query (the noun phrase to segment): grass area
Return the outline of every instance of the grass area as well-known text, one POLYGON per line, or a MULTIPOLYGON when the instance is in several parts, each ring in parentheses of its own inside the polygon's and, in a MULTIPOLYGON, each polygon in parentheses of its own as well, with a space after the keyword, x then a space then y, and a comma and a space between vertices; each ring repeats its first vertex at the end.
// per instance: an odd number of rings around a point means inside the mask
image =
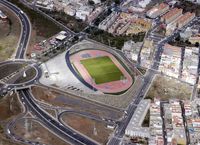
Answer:
POLYGON ((109 57, 105 56, 101 57, 93 58, 82 60, 81 61, 81 65, 82 63, 87 70, 91 76, 94 80, 96 84, 100 84, 115 81, 120 80, 123 76, 122 72, 119 69, 112 61, 109 57))
POLYGON ((17 84, 26 82, 32 80, 36 75, 36 70, 32 67, 24 72, 26 72, 26 77, 22 77, 24 76, 22 75, 17 79, 16 79, 14 83, 17 84))
POLYGON ((93 139, 102 144, 106 144, 108 140, 109 135, 112 131, 107 128, 105 123, 87 118, 78 114, 67 113, 69 114, 64 114, 62 117, 63 121, 68 125, 76 130, 93 139))
POLYGON ((14 72, 19 70, 26 65, 28 64, 19 63, 17 64, 8 64, 0 66, 0 71, 1 69, 0 75, 0 79, 1 79, 13 73, 14 72))
POLYGON ((181 100, 190 99, 192 92, 192 87, 189 85, 185 83, 181 82, 178 80, 171 78, 159 75, 157 75, 154 80, 146 96, 146 99, 149 99, 154 100, 152 99, 157 98, 161 100, 166 101, 170 99, 179 99, 181 100))
POLYGON ((1 5, 0 6, 0 10, 2 10, 8 17, 8 19, 6 21, 2 22, 0 22, 0 55, 0 61, 4 61, 11 57, 15 51, 16 46, 17 47, 19 36, 20 38, 21 27, 19 21, 15 15, 10 10, 5 7, 1 5))

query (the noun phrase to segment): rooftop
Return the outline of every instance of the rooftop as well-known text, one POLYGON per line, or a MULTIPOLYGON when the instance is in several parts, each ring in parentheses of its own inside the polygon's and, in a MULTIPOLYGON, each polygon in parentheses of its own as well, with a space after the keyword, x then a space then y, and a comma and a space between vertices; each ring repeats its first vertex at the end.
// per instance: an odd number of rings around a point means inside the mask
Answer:
POLYGON ((135 111, 135 112, 132 117, 127 127, 127 129, 128 129, 132 130, 133 128, 133 127, 141 125, 142 124, 139 124, 141 120, 144 115, 143 116, 144 112, 146 115, 147 111, 147 110, 150 105, 151 100, 147 99, 143 100, 142 100, 139 104, 136 110, 135 111))
POLYGON ((164 15, 163 14, 162 18, 167 19, 171 17, 180 12, 182 12, 182 9, 175 8, 173 9, 164 15))
POLYGON ((184 22, 189 18, 196 15, 195 14, 195 13, 188 12, 184 14, 179 18, 178 18, 177 22, 179 23, 183 23, 184 22))

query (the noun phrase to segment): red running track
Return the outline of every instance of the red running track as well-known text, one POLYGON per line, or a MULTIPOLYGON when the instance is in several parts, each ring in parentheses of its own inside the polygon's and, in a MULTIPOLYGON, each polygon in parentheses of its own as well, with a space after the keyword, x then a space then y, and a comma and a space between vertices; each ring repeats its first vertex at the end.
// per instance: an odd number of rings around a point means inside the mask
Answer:
POLYGON ((126 90, 132 85, 133 81, 132 77, 130 75, 118 61, 113 55, 105 51, 97 50, 84 50, 70 56, 70 60, 79 72, 85 81, 91 85, 95 88, 102 92, 107 93, 114 93, 121 92, 126 90), (92 81, 92 78, 85 67, 82 65, 80 61, 88 58, 84 58, 83 55, 87 55, 91 56, 89 58, 93 58, 101 56, 106 56, 110 57, 110 58, 113 62, 120 70, 122 72, 126 79, 125 80, 121 80, 109 82, 101 84, 96 84, 96 83, 92 81))

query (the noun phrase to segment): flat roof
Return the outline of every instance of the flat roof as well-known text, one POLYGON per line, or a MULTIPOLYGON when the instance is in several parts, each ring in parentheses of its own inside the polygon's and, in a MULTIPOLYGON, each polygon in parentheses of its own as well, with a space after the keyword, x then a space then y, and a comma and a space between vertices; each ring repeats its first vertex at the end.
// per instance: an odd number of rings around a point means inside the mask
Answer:
POLYGON ((58 34, 60 35, 56 36, 56 39, 61 40, 61 41, 65 39, 66 37, 66 36, 62 34, 58 34))
POLYGON ((189 19, 190 17, 194 17, 195 15, 195 13, 187 12, 181 16, 177 21, 179 23, 183 23, 189 19))
POLYGON ((141 101, 138 105, 135 111, 135 112, 132 117, 126 129, 130 130, 134 130, 134 127, 138 127, 140 121, 143 113, 147 113, 145 112, 144 112, 147 108, 148 107, 150 106, 151 100, 149 99, 145 99, 141 101))
POLYGON ((167 19, 171 17, 180 12, 182 12, 182 9, 175 8, 173 9, 164 15, 163 16, 164 19, 167 19))

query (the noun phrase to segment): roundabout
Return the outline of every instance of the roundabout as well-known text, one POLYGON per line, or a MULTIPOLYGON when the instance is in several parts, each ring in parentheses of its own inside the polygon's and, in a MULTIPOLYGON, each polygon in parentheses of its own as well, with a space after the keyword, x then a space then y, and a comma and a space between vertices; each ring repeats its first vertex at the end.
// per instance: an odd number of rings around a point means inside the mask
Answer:
POLYGON ((0 63, 0 67, 1 71, 0 76, 1 91, 3 94, 10 90, 14 88, 15 89, 22 88, 26 88, 33 84, 39 79, 40 75, 40 70, 38 66, 34 63, 30 61, 18 60, 14 60, 12 61, 7 61, 0 63))

